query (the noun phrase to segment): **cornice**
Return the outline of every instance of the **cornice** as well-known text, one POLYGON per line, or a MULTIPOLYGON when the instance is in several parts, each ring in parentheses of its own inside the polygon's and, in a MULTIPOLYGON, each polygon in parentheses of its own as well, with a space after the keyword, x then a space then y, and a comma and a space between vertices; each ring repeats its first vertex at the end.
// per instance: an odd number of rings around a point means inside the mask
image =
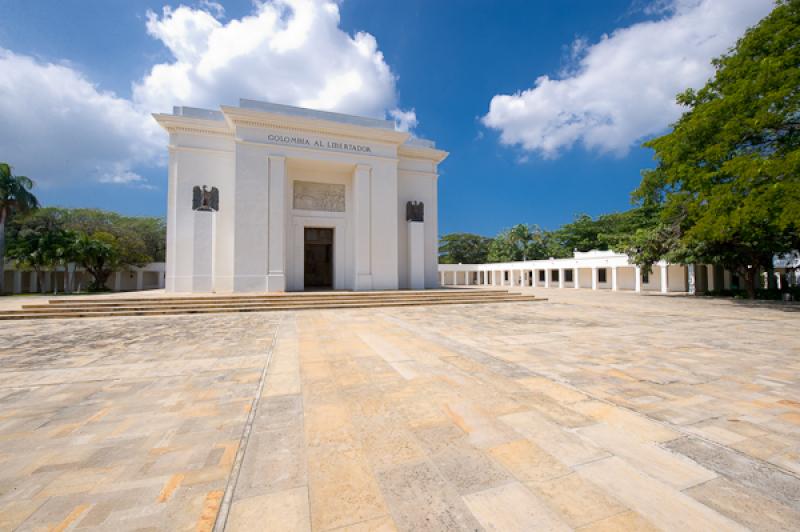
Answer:
POLYGON ((215 136, 233 137, 233 132, 226 122, 215 120, 210 120, 167 114, 153 114, 154 119, 169 133, 186 133, 215 136))
POLYGON ((347 137, 356 139, 377 141, 400 145, 409 137, 408 133, 330 121, 304 117, 298 117, 250 109, 244 109, 236 107, 220 106, 230 128, 237 126, 268 128, 326 135, 337 137, 347 137))
POLYGON ((399 157, 416 159, 429 160, 439 164, 449 155, 449 152, 432 148, 428 148, 403 144, 398 147, 398 155, 399 157))

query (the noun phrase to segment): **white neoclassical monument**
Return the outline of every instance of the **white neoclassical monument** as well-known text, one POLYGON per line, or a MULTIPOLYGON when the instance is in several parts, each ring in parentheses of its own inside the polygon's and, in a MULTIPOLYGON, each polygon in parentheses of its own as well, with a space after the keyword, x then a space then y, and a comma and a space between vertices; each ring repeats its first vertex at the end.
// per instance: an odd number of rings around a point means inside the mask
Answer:
POLYGON ((331 288, 359 290, 438 287, 437 208, 437 165, 448 155, 429 142, 395 130, 393 122, 246 100, 237 107, 222 106, 219 111, 177 107, 172 114, 153 115, 169 133, 166 291, 183 292, 268 292, 331 288))

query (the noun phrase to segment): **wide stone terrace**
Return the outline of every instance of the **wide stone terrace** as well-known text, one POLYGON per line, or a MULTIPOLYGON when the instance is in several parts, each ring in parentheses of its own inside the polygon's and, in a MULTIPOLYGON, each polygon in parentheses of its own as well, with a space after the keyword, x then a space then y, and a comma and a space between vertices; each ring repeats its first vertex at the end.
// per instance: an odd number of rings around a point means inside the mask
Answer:
POLYGON ((569 530, 790 530, 800 528, 800 317, 798 308, 717 300, 580 291, 534 290, 551 301, 512 304, 281 312, 223 315, 3 322, 0 326, 0 529, 209 530, 215 525, 232 530, 569 530))

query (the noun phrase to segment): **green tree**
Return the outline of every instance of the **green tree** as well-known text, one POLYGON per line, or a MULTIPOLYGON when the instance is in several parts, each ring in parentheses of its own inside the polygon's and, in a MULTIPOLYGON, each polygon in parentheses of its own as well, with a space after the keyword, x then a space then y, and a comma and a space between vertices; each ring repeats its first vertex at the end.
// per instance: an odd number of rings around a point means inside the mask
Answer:
POLYGON ((550 257, 553 248, 551 235, 536 225, 518 224, 511 228, 501 231, 492 241, 489 247, 488 262, 504 262, 542 259, 550 257))
POLYGON ((91 290, 103 290, 110 274, 120 269, 133 266, 142 266, 158 258, 163 257, 164 242, 163 221, 148 221, 144 218, 127 217, 111 212, 95 209, 71 209, 65 211, 65 226, 78 234, 77 251, 78 262, 92 275, 91 290))
POLYGON ((657 206, 649 205, 628 210, 623 212, 600 215, 595 219, 586 214, 577 215, 573 222, 564 225, 553 233, 553 257, 570 257, 574 251, 586 252, 594 249, 603 250, 626 251, 630 245, 631 236, 640 230, 649 230, 657 224, 657 206))
POLYGON ((715 76, 698 91, 690 89, 679 95, 677 101, 688 109, 674 126, 671 133, 644 143, 655 150, 658 167, 643 173, 643 181, 633 196, 642 206, 654 205, 660 207, 659 225, 637 235, 631 246, 635 261, 644 266, 659 258, 684 262, 701 262, 721 264, 740 273, 750 298, 755 296, 759 270, 770 269, 774 253, 787 251, 800 246, 800 66, 800 0, 779 1, 772 13, 745 34, 731 51, 714 61, 715 76))
POLYGON ((16 176, 12 174, 12 169, 8 163, 0 163, 0 294, 4 293, 4 273, 6 246, 6 224, 15 214, 22 213, 38 207, 40 203, 31 191, 34 185, 32 180, 24 176, 16 176))
POLYGON ((439 243, 439 262, 443 264, 478 264, 486 262, 489 250, 490 238, 470 233, 453 233, 441 236, 439 243))
POLYGON ((10 228, 10 234, 8 252, 8 257, 16 262, 20 267, 32 269, 36 273, 39 289, 43 293, 45 288, 44 275, 45 271, 74 260, 76 235, 65 228, 63 219, 58 209, 38 209, 23 216, 18 217, 10 228))

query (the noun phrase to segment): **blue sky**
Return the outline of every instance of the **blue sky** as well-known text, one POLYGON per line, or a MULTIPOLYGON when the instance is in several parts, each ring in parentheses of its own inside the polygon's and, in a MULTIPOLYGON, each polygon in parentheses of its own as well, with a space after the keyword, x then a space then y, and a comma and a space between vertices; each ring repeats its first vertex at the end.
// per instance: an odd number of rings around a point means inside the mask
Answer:
POLYGON ((641 170, 653 165, 651 151, 639 147, 643 139, 665 131, 680 113, 672 98, 682 88, 701 85, 711 73, 709 62, 770 10, 772 0, 720 0, 406 1, 346 0, 336 5, 300 0, 264 4, 242 1, 178 3, 124 0, 37 2, 0 0, 0 70, 10 73, 0 85, 0 147, 0 157, 41 184, 37 194, 48 205, 101 207, 130 214, 164 215, 166 203, 165 140, 146 113, 168 111, 171 104, 210 106, 235 103, 238 97, 304 104, 375 116, 413 112, 413 133, 434 140, 451 154, 440 169, 440 232, 468 231, 489 235, 521 221, 553 229, 582 212, 594 215, 627 209, 641 170), (360 89, 334 97, 326 91, 346 74, 357 76, 360 89), (168 72, 191 72, 189 88, 168 72), (256 43, 242 53, 241 42, 256 43))

